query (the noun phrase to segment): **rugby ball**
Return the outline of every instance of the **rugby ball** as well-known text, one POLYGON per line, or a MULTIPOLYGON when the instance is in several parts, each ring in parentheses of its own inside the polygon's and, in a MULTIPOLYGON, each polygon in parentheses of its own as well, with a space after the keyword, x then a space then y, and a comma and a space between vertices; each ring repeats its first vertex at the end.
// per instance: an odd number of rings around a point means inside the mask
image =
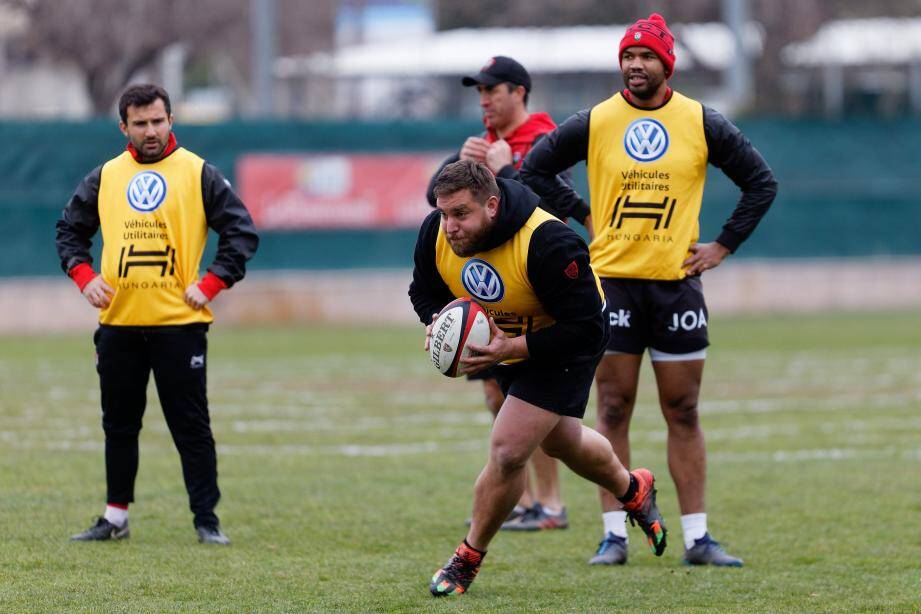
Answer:
POLYGON ((487 314, 481 306, 466 296, 451 302, 442 309, 432 326, 429 350, 432 363, 441 373, 449 377, 459 377, 458 369, 461 358, 469 355, 468 343, 484 346, 490 342, 490 328, 487 314))

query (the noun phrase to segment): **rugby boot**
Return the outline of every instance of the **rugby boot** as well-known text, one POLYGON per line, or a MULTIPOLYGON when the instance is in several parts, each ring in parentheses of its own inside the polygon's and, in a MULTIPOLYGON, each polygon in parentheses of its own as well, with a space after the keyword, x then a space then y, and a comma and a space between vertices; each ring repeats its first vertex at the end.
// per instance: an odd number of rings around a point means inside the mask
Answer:
POLYGON ((626 538, 618 536, 608 532, 600 543, 595 555, 587 562, 591 565, 623 565, 627 563, 628 554, 626 538))
POLYGON ((623 502, 623 509, 626 511, 632 525, 638 525, 646 535, 652 551, 656 556, 661 556, 665 552, 667 531, 664 521, 656 505, 656 490, 654 486, 654 476, 648 469, 640 468, 631 472, 637 483, 636 492, 630 502, 623 502))
POLYGON ((96 523, 86 530, 70 537, 70 541, 101 541, 125 539, 130 536, 128 521, 126 520, 124 525, 120 527, 100 516, 97 520, 96 523))
POLYGON ((444 567, 436 572, 432 578, 429 589, 432 595, 437 597, 462 595, 467 590, 479 571, 480 565, 485 554, 478 551, 469 546, 465 540, 459 545, 454 554, 444 567))
POLYGON ((686 549, 683 562, 686 565, 710 565, 726 567, 743 567, 743 561, 726 553, 720 543, 714 540, 710 536, 708 532, 704 536, 695 540, 694 544, 690 549, 686 549))
POLYGON ((228 545, 230 544, 230 540, 221 530, 219 526, 215 525, 204 525, 196 527, 199 542, 205 544, 228 545))
POLYGON ((549 513, 540 503, 535 503, 533 507, 528 509, 519 518, 508 520, 501 526, 501 530, 518 531, 536 531, 554 529, 564 529, 568 528, 568 517, 564 507, 559 513, 553 514, 549 513))

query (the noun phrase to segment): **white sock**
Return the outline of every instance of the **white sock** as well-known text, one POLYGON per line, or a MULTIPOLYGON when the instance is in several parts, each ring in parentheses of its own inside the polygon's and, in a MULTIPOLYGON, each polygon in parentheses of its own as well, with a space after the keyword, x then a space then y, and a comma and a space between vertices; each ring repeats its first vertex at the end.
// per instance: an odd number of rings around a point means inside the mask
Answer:
POLYGON ((707 532, 707 513, 695 513, 680 516, 686 550, 694 546, 696 540, 703 537, 707 532))
POLYGON ((561 514, 562 510, 561 508, 553 508, 540 504, 544 512, 545 513, 552 516, 556 516, 561 514))
POLYGON ((119 527, 123 527, 128 519, 128 510, 113 506, 107 504, 103 517, 109 522, 119 527))
POLYGON ((626 525, 627 513, 621 510, 619 511, 605 512, 602 514, 603 518, 605 534, 610 533, 615 534, 613 535, 627 539, 627 532, 626 525))

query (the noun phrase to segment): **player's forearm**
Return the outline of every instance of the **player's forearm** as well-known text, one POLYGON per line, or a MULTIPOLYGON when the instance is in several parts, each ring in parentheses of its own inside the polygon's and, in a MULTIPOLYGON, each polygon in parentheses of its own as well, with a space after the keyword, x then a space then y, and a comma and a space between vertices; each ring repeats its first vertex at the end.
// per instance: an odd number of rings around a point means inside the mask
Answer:
POLYGON ((432 314, 437 314, 452 299, 444 300, 445 296, 439 296, 432 292, 422 283, 415 278, 410 285, 408 293, 414 310, 422 323, 427 325, 431 323, 432 319, 432 314))

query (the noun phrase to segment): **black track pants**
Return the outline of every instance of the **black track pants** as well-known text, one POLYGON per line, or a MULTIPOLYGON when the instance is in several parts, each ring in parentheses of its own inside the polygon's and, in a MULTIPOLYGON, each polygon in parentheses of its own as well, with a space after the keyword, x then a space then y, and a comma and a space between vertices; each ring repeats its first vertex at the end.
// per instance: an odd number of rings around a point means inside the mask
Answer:
POLYGON ((215 445, 210 426, 206 390, 206 366, 207 344, 205 327, 166 327, 142 329, 101 326, 94 336, 101 390, 102 422, 105 435, 105 454, 108 503, 128 504, 134 500, 134 485, 138 467, 138 438, 146 405, 147 382, 152 369, 166 422, 180 455, 184 478, 196 526, 218 524, 214 511, 219 499, 215 445))

